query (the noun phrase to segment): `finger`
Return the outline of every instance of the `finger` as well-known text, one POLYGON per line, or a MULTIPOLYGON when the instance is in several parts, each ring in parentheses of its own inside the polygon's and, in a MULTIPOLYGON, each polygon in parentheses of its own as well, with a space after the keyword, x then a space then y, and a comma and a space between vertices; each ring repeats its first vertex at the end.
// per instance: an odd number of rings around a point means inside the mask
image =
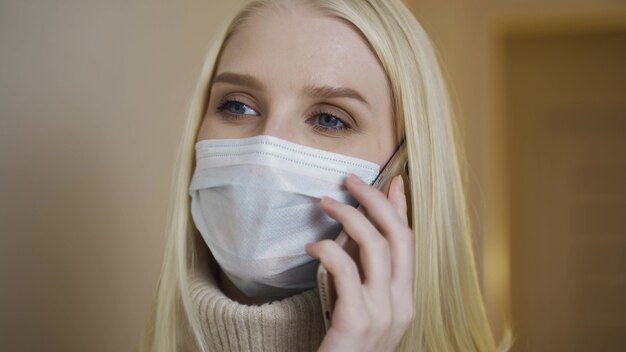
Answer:
POLYGON ((345 185, 348 190, 351 194, 365 209, 368 216, 375 226, 381 230, 385 236, 389 235, 393 236, 405 227, 403 220, 387 198, 380 190, 376 189, 362 181, 359 177, 351 174, 346 180, 345 185))
MULTIPOLYGON (((413 321, 415 313, 413 291, 414 269, 414 241, 409 245, 395 249, 392 267, 393 268, 392 281, 390 288, 391 293, 391 305, 393 326, 391 330, 399 334, 403 334, 413 321)), ((407 206, 403 179, 401 175, 397 175, 392 179, 387 196, 389 200, 408 227, 408 221, 407 206)), ((411 232, 410 237, 414 240, 413 234, 411 232)), ((398 339, 402 336, 395 337, 398 339)))
POLYGON ((408 225, 407 202, 405 194, 404 183, 403 179, 401 175, 396 175, 392 180, 389 188, 388 197, 394 208, 397 212, 400 218, 404 220, 404 223, 408 225))
POLYGON ((365 276, 365 285, 369 287, 374 287, 388 289, 391 274, 390 255, 389 245, 387 241, 365 216, 365 215, 350 205, 338 202, 328 197, 324 197, 320 204, 322 208, 328 215, 342 224, 345 232, 358 244, 360 251, 361 262, 365 276))
POLYGON ((404 183, 401 175, 397 175, 391 181, 388 197, 393 206, 404 221, 404 223, 407 227, 404 232, 402 240, 398 241, 390 240, 390 246, 392 246, 392 253, 393 257, 392 262, 392 280, 396 279, 408 283, 412 282, 414 267, 414 235, 412 230, 408 229, 408 221, 406 197, 404 191, 404 183))
MULTIPOLYGON (((346 182, 346 186, 350 192, 360 203, 366 210, 368 216, 374 224, 387 239, 390 247, 391 263, 391 271, 392 281, 403 281, 412 280, 413 274, 414 240, 413 231, 408 227, 406 219, 398 214, 400 210, 406 212, 406 201, 402 204, 397 204, 403 202, 392 201, 387 198, 383 193, 360 180, 357 176, 351 175, 346 182)), ((390 198, 399 198, 398 181, 390 186, 390 198)))
POLYGON ((316 243, 310 243, 305 246, 306 252, 312 257, 319 260, 326 270, 333 276, 338 300, 345 300, 341 306, 344 312, 352 312, 357 311, 363 307, 362 289, 358 271, 355 263, 352 259, 336 242, 329 240, 323 240, 316 243))

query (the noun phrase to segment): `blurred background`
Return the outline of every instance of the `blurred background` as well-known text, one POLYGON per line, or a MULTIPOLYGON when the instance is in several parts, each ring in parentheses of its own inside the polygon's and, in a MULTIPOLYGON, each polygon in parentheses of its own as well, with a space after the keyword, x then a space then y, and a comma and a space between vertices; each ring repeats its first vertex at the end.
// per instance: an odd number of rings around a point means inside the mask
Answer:
MULTIPOLYGON (((0 347, 1 351, 129 351, 137 341, 157 284, 165 241, 164 230, 174 155, 187 105, 206 49, 216 25, 245 1, 190 0, 76 1, 0 0, 0 347)), ((463 131, 469 168, 468 181, 478 266, 489 316, 497 335, 509 323, 517 339, 515 351, 626 351, 626 79, 626 4, 625 0, 405 0, 430 35, 440 55, 463 131)))

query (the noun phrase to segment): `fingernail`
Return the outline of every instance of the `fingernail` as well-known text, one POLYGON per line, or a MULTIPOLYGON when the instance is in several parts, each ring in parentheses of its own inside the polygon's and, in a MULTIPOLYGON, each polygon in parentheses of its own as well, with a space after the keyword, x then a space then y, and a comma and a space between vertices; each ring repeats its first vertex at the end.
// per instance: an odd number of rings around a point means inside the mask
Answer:
POLYGON ((353 174, 350 174, 348 177, 348 181, 352 183, 352 184, 359 185, 365 185, 365 181, 364 183, 360 178, 353 174))
POLYGON ((338 202, 334 199, 328 196, 323 196, 322 199, 322 201, 328 204, 334 204, 338 202))
POLYGON ((314 242, 310 242, 310 243, 305 244, 305 250, 309 255, 311 254, 309 254, 314 246, 315 243, 314 242))

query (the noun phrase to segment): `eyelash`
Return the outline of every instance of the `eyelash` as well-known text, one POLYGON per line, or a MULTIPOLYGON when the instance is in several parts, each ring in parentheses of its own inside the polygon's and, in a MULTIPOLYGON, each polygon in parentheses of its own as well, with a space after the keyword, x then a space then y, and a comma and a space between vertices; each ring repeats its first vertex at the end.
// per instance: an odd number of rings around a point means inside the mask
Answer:
POLYGON ((232 103, 236 103, 244 105, 248 105, 236 99, 227 99, 219 104, 219 105, 216 109, 216 111, 226 118, 234 120, 238 120, 239 119, 244 118, 247 116, 244 114, 238 114, 226 111, 224 111, 226 108, 227 104, 232 103))
POLYGON ((351 126, 345 122, 345 121, 334 114, 327 112, 316 110, 308 115, 306 119, 306 123, 310 124, 315 131, 326 134, 332 134, 337 135, 347 133, 351 131, 351 126), (342 126, 334 128, 330 127, 323 126, 315 124, 308 122, 312 119, 319 117, 321 115, 328 115, 332 117, 341 122, 342 126))
MULTIPOLYGON (((352 129, 351 125, 345 122, 345 121, 334 114, 326 112, 320 110, 316 110, 308 115, 305 121, 312 126, 313 129, 317 132, 328 134, 341 134, 350 132, 352 129), (344 125, 336 128, 327 127, 313 124, 313 123, 308 122, 313 118, 319 117, 319 115, 328 115, 336 119, 344 125)), ((237 120, 242 119, 248 116, 245 114, 238 114, 230 112, 225 110, 228 104, 233 103, 241 104, 247 106, 247 104, 240 101, 236 99, 230 99, 222 101, 216 109, 216 112, 220 113, 224 118, 232 120, 237 120)))

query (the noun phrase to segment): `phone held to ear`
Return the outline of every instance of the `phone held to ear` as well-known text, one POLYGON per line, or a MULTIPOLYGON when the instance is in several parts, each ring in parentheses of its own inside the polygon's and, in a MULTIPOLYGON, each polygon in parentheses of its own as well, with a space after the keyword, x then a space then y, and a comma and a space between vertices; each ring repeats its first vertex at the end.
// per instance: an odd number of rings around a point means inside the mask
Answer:
MULTIPOLYGON (((401 174, 403 178, 408 175, 408 157, 405 140, 403 140, 398 148, 384 167, 374 182, 372 186, 382 191, 387 194, 389 183, 394 176, 401 174)), ((325 328, 328 331, 332 318, 335 303, 337 299, 337 295, 332 276, 320 262, 317 273, 317 285, 319 293, 325 328)), ((336 239, 336 243, 348 253, 358 266, 361 278, 363 278, 363 273, 360 265, 359 248, 355 241, 353 240, 342 230, 336 239)), ((408 180, 404 178, 405 186, 408 180)), ((404 188, 408 190, 409 186, 404 188)), ((361 209, 360 205, 357 209, 361 209)))

